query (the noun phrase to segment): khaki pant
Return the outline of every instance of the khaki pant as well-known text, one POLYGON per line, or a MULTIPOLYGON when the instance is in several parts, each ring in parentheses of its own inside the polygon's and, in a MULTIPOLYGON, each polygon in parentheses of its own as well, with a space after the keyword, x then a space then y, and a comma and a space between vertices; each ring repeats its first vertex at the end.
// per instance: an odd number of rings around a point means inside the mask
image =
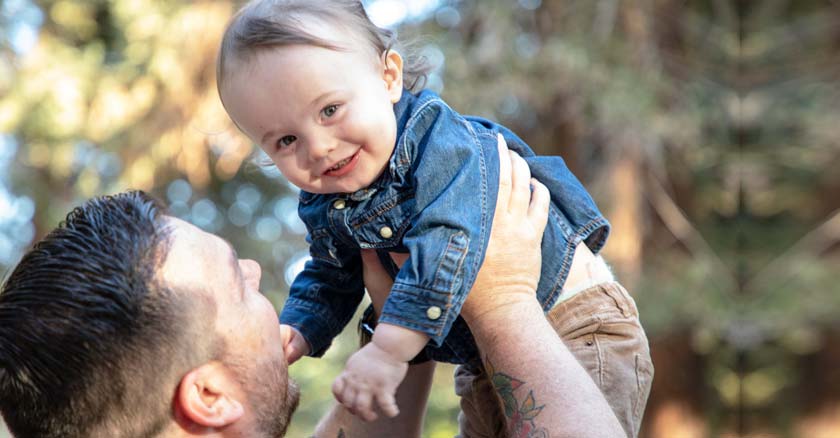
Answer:
MULTIPOLYGON (((629 437, 637 437, 651 385, 654 371, 650 356, 647 338, 640 324, 635 302, 620 284, 612 282, 598 285, 582 291, 556 306, 548 312, 547 317, 556 331, 570 350, 601 390, 629 437)), ((455 374, 455 391, 461 398, 461 411, 459 415, 460 437, 465 438, 506 437, 504 417, 501 404, 484 370, 462 365, 457 368, 455 374)))

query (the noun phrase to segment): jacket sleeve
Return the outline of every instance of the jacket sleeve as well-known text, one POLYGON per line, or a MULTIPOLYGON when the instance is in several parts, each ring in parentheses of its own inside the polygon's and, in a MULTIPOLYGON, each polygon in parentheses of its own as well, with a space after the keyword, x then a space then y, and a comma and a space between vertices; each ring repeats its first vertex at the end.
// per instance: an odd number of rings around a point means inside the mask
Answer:
POLYGON ((411 157, 410 181, 415 189, 415 211, 402 242, 411 255, 400 269, 379 321, 398 325, 427 334, 439 347, 458 315, 483 259, 496 202, 498 158, 495 139, 482 138, 464 119, 439 100, 432 100, 419 109, 409 121, 397 146, 407 151, 411 157))
POLYGON ((361 272, 361 259, 359 253, 350 249, 330 247, 327 255, 320 252, 320 243, 314 242, 311 233, 306 237, 310 244, 311 259, 307 261, 303 270, 294 280, 280 316, 280 323, 291 325, 299 330, 310 346, 310 356, 319 357, 325 353, 332 341, 343 329, 354 314, 364 294, 364 289, 361 272))

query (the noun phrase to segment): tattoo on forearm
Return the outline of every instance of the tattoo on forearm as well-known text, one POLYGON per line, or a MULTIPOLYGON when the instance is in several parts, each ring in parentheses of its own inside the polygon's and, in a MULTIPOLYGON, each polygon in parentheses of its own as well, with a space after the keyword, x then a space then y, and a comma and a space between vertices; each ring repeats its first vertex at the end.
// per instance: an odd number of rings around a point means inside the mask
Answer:
POLYGON ((502 402, 510 436, 514 438, 550 438, 550 434, 546 429, 535 424, 535 419, 546 405, 537 406, 532 390, 528 390, 527 396, 521 402, 514 393, 518 389, 527 383, 495 370, 488 357, 485 361, 486 371, 502 402))

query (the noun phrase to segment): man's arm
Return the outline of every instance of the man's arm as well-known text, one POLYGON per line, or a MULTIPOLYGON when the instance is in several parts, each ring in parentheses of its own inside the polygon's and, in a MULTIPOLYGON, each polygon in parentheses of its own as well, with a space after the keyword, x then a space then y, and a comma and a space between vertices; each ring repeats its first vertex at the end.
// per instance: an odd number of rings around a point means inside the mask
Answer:
POLYGON ((471 328, 483 357, 487 372, 502 402, 510 433, 514 437, 621 437, 625 435, 616 417, 598 388, 549 324, 535 296, 541 264, 540 243, 547 218, 549 195, 545 187, 531 179, 526 162, 500 145, 500 179, 499 196, 486 258, 461 313, 471 328), (528 188, 533 183, 533 194, 528 188))
POLYGON ((596 385, 562 342, 545 318, 537 301, 523 302, 510 302, 496 312, 485 313, 480 319, 472 321, 471 327, 482 353, 486 370, 502 402, 511 436, 516 438, 533 437, 625 437, 624 433, 614 414, 596 385), (499 327, 516 327, 511 330, 500 330, 499 327))

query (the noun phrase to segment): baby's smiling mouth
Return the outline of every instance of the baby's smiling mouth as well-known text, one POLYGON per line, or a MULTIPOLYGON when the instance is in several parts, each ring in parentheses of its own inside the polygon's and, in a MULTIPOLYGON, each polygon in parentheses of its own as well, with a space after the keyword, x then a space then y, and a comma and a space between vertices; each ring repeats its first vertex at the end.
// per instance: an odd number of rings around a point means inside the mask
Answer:
POLYGON ((339 162, 334 166, 327 170, 330 171, 335 171, 342 168, 343 167, 350 162, 355 154, 339 162))
POLYGON ((330 168, 323 172, 323 175, 328 176, 339 177, 351 172, 354 168, 359 159, 359 151, 357 151, 349 157, 348 157, 340 161, 330 168))

